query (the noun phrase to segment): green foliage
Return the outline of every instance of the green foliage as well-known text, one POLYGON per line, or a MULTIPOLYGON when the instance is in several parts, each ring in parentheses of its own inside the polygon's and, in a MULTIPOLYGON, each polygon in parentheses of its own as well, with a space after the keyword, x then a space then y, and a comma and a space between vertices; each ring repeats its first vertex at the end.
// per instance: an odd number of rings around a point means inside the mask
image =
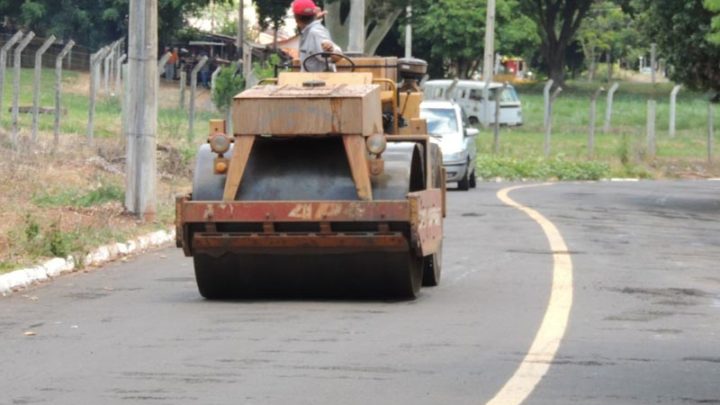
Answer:
POLYGON ((24 250, 33 257, 66 257, 80 249, 76 232, 61 232, 59 222, 54 222, 45 230, 32 216, 28 214, 25 218, 24 237, 22 243, 24 250))
POLYGON ((486 156, 478 156, 476 174, 483 179, 501 178, 505 180, 523 180, 527 179, 540 180, 558 180, 562 181, 579 180, 598 180, 608 177, 610 173, 610 169, 608 163, 593 161, 570 161, 559 158, 547 160, 540 158, 519 158, 486 156))
MULTIPOLYGON (((60 38, 72 38, 77 42, 92 48, 97 48, 121 37, 127 35, 129 0, 26 0, 18 7, 19 0, 0 0, 0 15, 7 18, 9 23, 23 26, 35 32, 38 36, 43 37, 53 34, 60 38)), ((158 0, 158 19, 160 42, 171 42, 177 32, 187 25, 185 17, 198 11, 209 4, 210 0, 158 0)), ((216 3, 232 3, 232 0, 215 0, 216 3)))
POLYGON ((609 0, 598 0, 592 7, 588 15, 583 21, 577 36, 579 41, 582 46, 587 65, 589 70, 595 69, 596 63, 602 53, 614 60, 615 57, 624 57, 632 54, 640 45, 640 37, 632 17, 624 12, 622 7, 609 0))
POLYGON ((269 57, 267 61, 263 62, 255 62, 253 65, 253 71, 256 77, 260 80, 275 77, 275 72, 276 68, 280 65, 281 61, 280 57, 278 55, 274 54, 269 57))
POLYGON ((716 45, 720 45, 720 0, 705 0, 704 4, 707 9, 712 12, 717 13, 712 19, 712 32, 708 34, 708 40, 716 45))
POLYGON ((57 207, 66 206, 84 208, 100 205, 108 202, 124 200, 124 191, 120 186, 109 184, 102 184, 99 188, 83 193, 78 192, 78 190, 65 190, 56 194, 43 194, 33 198, 33 202, 37 205, 43 207, 57 207))
MULTIPOLYGON (((419 56, 426 59, 432 64, 450 63, 455 69, 458 76, 466 78, 479 68, 483 59, 486 13, 486 3, 475 0, 453 0, 421 1, 419 6, 414 9, 415 48, 419 56)), ((539 44, 536 25, 531 19, 519 13, 518 8, 519 0, 498 0, 496 7, 498 34, 496 38, 496 51, 503 54, 530 56, 529 50, 536 48, 539 44)))
POLYGON ((293 0, 254 0, 258 17, 259 23, 262 29, 266 29, 270 27, 276 30, 280 28, 291 4, 293 0))
POLYGON ((233 97, 245 88, 245 79, 239 72, 239 67, 237 63, 234 63, 228 66, 223 67, 216 77, 214 92, 212 96, 215 106, 221 111, 226 112, 231 105, 233 97))
POLYGON ((720 93, 720 70, 717 65, 720 58, 720 44, 713 44, 707 40, 711 33, 712 19, 717 16, 704 7, 703 0, 689 0, 685 1, 667 0, 635 0, 635 9, 640 11, 638 18, 641 29, 649 41, 657 42, 660 53, 659 57, 665 59, 672 68, 670 72, 671 79, 685 85, 689 88, 699 90, 713 90, 720 93))

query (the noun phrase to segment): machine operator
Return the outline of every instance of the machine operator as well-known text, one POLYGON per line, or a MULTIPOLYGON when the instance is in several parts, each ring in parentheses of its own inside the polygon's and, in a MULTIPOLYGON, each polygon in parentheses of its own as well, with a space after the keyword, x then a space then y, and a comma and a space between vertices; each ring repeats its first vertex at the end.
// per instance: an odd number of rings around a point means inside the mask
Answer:
MULTIPOLYGON (((326 27, 322 24, 321 20, 325 13, 320 11, 313 0, 296 0, 291 4, 298 28, 300 31, 300 63, 302 71, 306 71, 304 66, 307 66, 307 71, 314 72, 321 72, 326 70, 325 58, 318 56, 305 60, 311 55, 323 52, 342 54, 342 49, 332 41, 330 34, 326 27)), ((332 62, 337 62, 341 57, 334 55, 329 57, 332 62)), ((335 70, 334 64, 331 64, 330 68, 335 70)))

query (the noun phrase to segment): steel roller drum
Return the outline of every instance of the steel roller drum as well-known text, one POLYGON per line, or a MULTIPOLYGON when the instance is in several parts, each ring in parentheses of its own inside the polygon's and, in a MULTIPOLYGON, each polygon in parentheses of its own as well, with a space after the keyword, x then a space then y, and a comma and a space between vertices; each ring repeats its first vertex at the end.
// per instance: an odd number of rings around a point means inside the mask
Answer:
MULTIPOLYGON (((369 297, 384 296, 411 298, 418 293, 422 279, 422 260, 408 252, 370 252, 335 254, 312 252, 305 254, 236 254, 229 252, 217 257, 197 253, 194 258, 196 276, 200 293, 207 298, 242 298, 273 295, 297 297, 369 297)), ((358 200, 341 138, 292 138, 286 139, 258 138, 253 148, 236 200, 249 201, 281 201, 358 200)), ((385 164, 384 174, 372 178, 374 200, 406 200, 408 192, 423 188, 422 161, 419 146, 414 143, 389 143, 383 157, 385 164)), ((222 200, 225 176, 214 175, 212 165, 216 155, 211 152, 208 145, 203 145, 198 155, 193 186, 193 201, 222 200)), ((353 231, 354 223, 343 231, 353 231)), ((409 228, 409 224, 400 224, 402 228, 409 228)), ((376 230, 376 226, 370 223, 371 229, 376 230)))
MULTIPOLYGON (((236 200, 243 201, 288 201, 358 200, 341 138, 258 138, 255 142, 236 200)), ((387 149, 383 154, 385 169, 383 174, 372 178, 373 200, 405 200, 408 192, 422 189, 422 162, 419 147, 416 143, 403 142, 399 143, 388 143, 387 149)), ((213 201, 222 200, 226 175, 214 175, 213 163, 216 156, 206 143, 198 151, 193 183, 193 201, 213 201)), ((225 156, 230 157, 233 149, 225 156)))

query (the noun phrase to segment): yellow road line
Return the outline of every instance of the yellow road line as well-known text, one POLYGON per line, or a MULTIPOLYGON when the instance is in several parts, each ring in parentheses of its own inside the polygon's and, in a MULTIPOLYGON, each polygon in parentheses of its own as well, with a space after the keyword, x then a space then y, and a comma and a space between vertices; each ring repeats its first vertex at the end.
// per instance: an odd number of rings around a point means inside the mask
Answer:
POLYGON ((512 191, 531 187, 546 186, 551 184, 537 184, 539 185, 520 186, 503 189, 497 193, 497 197, 504 203, 525 213, 541 226, 549 242, 554 262, 552 287, 548 306, 541 325, 527 354, 513 375, 493 398, 486 404, 491 405, 518 405, 527 399, 548 371, 556 355, 563 337, 566 331, 573 300, 573 272, 572 261, 566 243, 555 225, 537 211, 522 205, 509 198, 508 194, 512 191))

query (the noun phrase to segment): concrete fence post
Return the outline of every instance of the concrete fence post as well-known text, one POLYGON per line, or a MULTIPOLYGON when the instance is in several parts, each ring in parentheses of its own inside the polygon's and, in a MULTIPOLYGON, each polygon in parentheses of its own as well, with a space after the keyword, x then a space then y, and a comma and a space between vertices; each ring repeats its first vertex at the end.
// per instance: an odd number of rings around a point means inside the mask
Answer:
POLYGON ((33 89, 32 123, 32 141, 33 143, 37 141, 39 123, 40 93, 42 78, 42 56, 55 41, 56 37, 52 34, 35 53, 35 59, 33 89))
MULTIPOLYGON (((161 76, 164 72, 165 74, 165 66, 172 55, 173 54, 170 52, 164 53, 158 62, 158 67, 157 72, 158 70, 158 76, 161 76)), ((172 78, 166 78, 166 80, 172 80, 172 78)))
POLYGON ((500 113, 501 109, 500 106, 500 102, 502 95, 507 90, 508 84, 506 81, 499 90, 499 92, 495 98, 495 110, 494 114, 495 118, 494 128, 493 145, 493 153, 496 154, 499 152, 500 140, 500 113))
POLYGON ((650 99, 647 103, 647 122, 646 126, 647 134, 647 151, 648 157, 653 158, 656 156, 657 147, 656 140, 656 100, 650 99))
POLYGON ((708 115, 707 119, 708 119, 707 150, 707 154, 708 162, 712 163, 713 159, 714 137, 714 107, 712 101, 708 101, 708 115))
POLYGON ((54 144, 56 149, 59 144, 60 123, 61 111, 61 102, 62 80, 62 70, 63 60, 69 53, 75 45, 75 41, 70 40, 65 46, 56 59, 55 66, 55 100, 54 123, 54 144))
POLYGON ((615 92, 619 89, 619 83, 615 82, 610 88, 607 95, 606 109, 604 125, 603 130, 604 133, 609 133, 611 129, 611 123, 613 110, 614 96, 615 92))
POLYGON ((543 93, 544 101, 544 123, 543 125, 546 130, 549 124, 550 114, 550 102, 551 96, 550 91, 554 83, 553 79, 549 79, 546 83, 544 87, 543 93))
POLYGON ((34 32, 29 32, 17 46, 14 52, 14 71, 13 94, 12 117, 12 144, 14 148, 17 148, 19 128, 19 100, 21 76, 21 58, 23 50, 28 46, 31 41, 35 36, 34 32))
POLYGON ((179 109, 184 111, 185 107, 186 90, 187 84, 187 73, 184 69, 180 73, 180 88, 179 93, 180 91, 179 102, 179 109))
POLYGON ((105 55, 103 59, 103 64, 102 62, 103 70, 103 83, 104 93, 106 97, 110 95, 110 79, 112 66, 114 65, 113 61, 114 51, 116 44, 113 44, 105 55))
POLYGON ((127 54, 123 54, 116 59, 115 78, 114 91, 116 94, 120 93, 122 76, 122 67, 124 63, 127 59, 127 54))
POLYGON ((555 101, 559 95, 562 90, 562 87, 557 87, 553 93, 548 99, 547 110, 546 109, 547 117, 547 124, 545 127, 545 132, 544 153, 546 158, 550 156, 551 150, 551 144, 552 122, 552 108, 555 101))
POLYGON ((676 134, 676 110, 677 96, 683 85, 676 85, 673 89, 670 96, 670 100, 669 123, 669 137, 674 138, 676 134))
POLYGON ((17 31, 0 49, 0 120, 1 120, 3 111, 3 107, 4 87, 6 72, 7 64, 7 52, 19 41, 23 38, 24 34, 22 31, 17 31))
POLYGON ((196 65, 193 69, 191 73, 191 90, 189 106, 189 119, 188 140, 192 140, 194 136, 195 108, 197 85, 197 76, 199 72, 204 66, 208 61, 208 56, 203 56, 196 65))
POLYGON ((100 82, 100 76, 101 74, 100 67, 108 52, 110 52, 110 48, 105 47, 90 56, 90 76, 89 107, 87 131, 87 141, 90 146, 94 140, 94 121, 97 95, 100 82))
POLYGON ((220 66, 218 66, 211 76, 211 97, 215 95, 215 91, 216 79, 222 69, 222 67, 220 66))
POLYGON ((596 124, 596 119, 597 99, 604 90, 605 88, 601 87, 595 91, 591 97, 590 105, 589 122, 588 152, 588 155, 591 159, 594 155, 595 140, 596 124))

